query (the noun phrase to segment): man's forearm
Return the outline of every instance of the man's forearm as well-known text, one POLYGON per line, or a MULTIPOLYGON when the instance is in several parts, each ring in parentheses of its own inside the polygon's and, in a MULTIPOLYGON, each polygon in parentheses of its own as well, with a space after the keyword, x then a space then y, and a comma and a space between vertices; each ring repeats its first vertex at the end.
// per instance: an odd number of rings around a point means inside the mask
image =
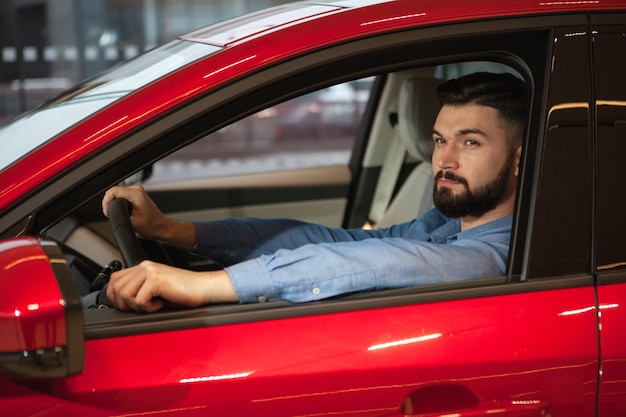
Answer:
POLYGON ((197 239, 197 232, 194 224, 190 222, 186 222, 171 220, 169 220, 167 226, 158 240, 169 245, 190 251, 195 247, 197 239))

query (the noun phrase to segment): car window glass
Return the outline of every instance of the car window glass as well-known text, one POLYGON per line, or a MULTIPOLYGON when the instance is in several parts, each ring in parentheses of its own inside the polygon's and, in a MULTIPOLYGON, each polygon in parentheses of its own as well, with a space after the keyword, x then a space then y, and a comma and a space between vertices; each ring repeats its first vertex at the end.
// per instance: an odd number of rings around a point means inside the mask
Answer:
POLYGON ((50 100, 0 129, 0 144, 3 148, 0 158, 0 171, 25 155, 66 129, 124 97, 134 92, 159 78, 218 50, 215 46, 174 41, 138 57, 124 65, 116 67, 50 100), (18 142, 11 138, 21 138, 18 142), (160 61, 160 65, 153 64, 160 61), (43 130, 40 126, 47 126, 43 130))
POLYGON ((174 153, 155 164, 149 183, 153 184, 166 182, 269 172, 337 165, 347 165, 359 126, 370 94, 373 78, 367 78, 331 86, 269 107, 223 128, 174 153))
POLYGON ((591 251, 592 179, 591 139, 589 120, 589 94, 588 47, 589 43, 587 31, 583 26, 557 30, 554 42, 554 56, 559 56, 552 68, 546 124, 541 163, 541 174, 538 185, 536 206, 534 211, 529 278, 536 278, 589 272, 591 251))

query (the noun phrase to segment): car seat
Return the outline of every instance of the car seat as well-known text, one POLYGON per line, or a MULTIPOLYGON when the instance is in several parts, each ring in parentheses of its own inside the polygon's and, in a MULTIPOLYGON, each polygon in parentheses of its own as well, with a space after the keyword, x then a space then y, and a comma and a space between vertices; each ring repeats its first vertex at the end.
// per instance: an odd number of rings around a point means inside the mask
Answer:
POLYGON ((379 228, 410 221, 420 216, 433 206, 432 195, 434 181, 432 171, 432 154, 434 146, 432 138, 432 129, 440 108, 436 90, 443 81, 431 76, 416 76, 405 80, 401 86, 398 98, 398 121, 396 127, 397 133, 395 146, 399 149, 389 149, 381 173, 369 219, 379 228), (391 192, 395 186, 400 169, 406 158, 407 153, 420 163, 412 170, 393 198, 391 198, 391 192))

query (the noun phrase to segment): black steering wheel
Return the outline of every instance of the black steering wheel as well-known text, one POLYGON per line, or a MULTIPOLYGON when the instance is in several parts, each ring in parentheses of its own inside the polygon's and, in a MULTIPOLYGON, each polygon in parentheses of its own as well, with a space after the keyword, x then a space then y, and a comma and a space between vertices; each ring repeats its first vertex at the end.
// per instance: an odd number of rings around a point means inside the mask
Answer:
MULTIPOLYGON (((115 241, 122 256, 125 268, 137 265, 147 258, 143 249, 134 231, 130 218, 130 212, 131 208, 129 202, 125 199, 118 198, 110 202, 108 208, 108 219, 115 241)), ((94 307, 99 308, 114 308, 113 304, 106 295, 108 284, 108 279, 112 271, 120 270, 121 264, 116 259, 104 268, 108 270, 104 277, 102 271, 91 285, 96 288, 88 295, 83 300, 84 305, 90 308, 94 307), (104 281, 104 284, 98 282, 100 279, 104 281)))
POLYGON ((124 262, 126 268, 137 265, 147 258, 141 245, 134 231, 130 218, 131 207, 128 201, 122 198, 117 198, 110 202, 108 208, 108 220, 115 240, 124 262))

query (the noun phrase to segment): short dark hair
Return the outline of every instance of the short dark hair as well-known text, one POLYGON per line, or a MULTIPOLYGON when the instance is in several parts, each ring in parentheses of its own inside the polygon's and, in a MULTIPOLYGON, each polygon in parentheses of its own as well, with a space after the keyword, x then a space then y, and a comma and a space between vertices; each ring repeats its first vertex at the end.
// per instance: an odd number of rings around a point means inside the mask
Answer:
POLYGON ((528 115, 528 92, 526 84, 523 80, 509 73, 476 72, 456 79, 452 79, 440 85, 437 90, 441 106, 447 105, 456 106, 468 104, 476 104, 491 107, 497 110, 500 117, 507 124, 510 131, 508 137, 510 145, 514 148, 521 147, 524 130, 528 115))

